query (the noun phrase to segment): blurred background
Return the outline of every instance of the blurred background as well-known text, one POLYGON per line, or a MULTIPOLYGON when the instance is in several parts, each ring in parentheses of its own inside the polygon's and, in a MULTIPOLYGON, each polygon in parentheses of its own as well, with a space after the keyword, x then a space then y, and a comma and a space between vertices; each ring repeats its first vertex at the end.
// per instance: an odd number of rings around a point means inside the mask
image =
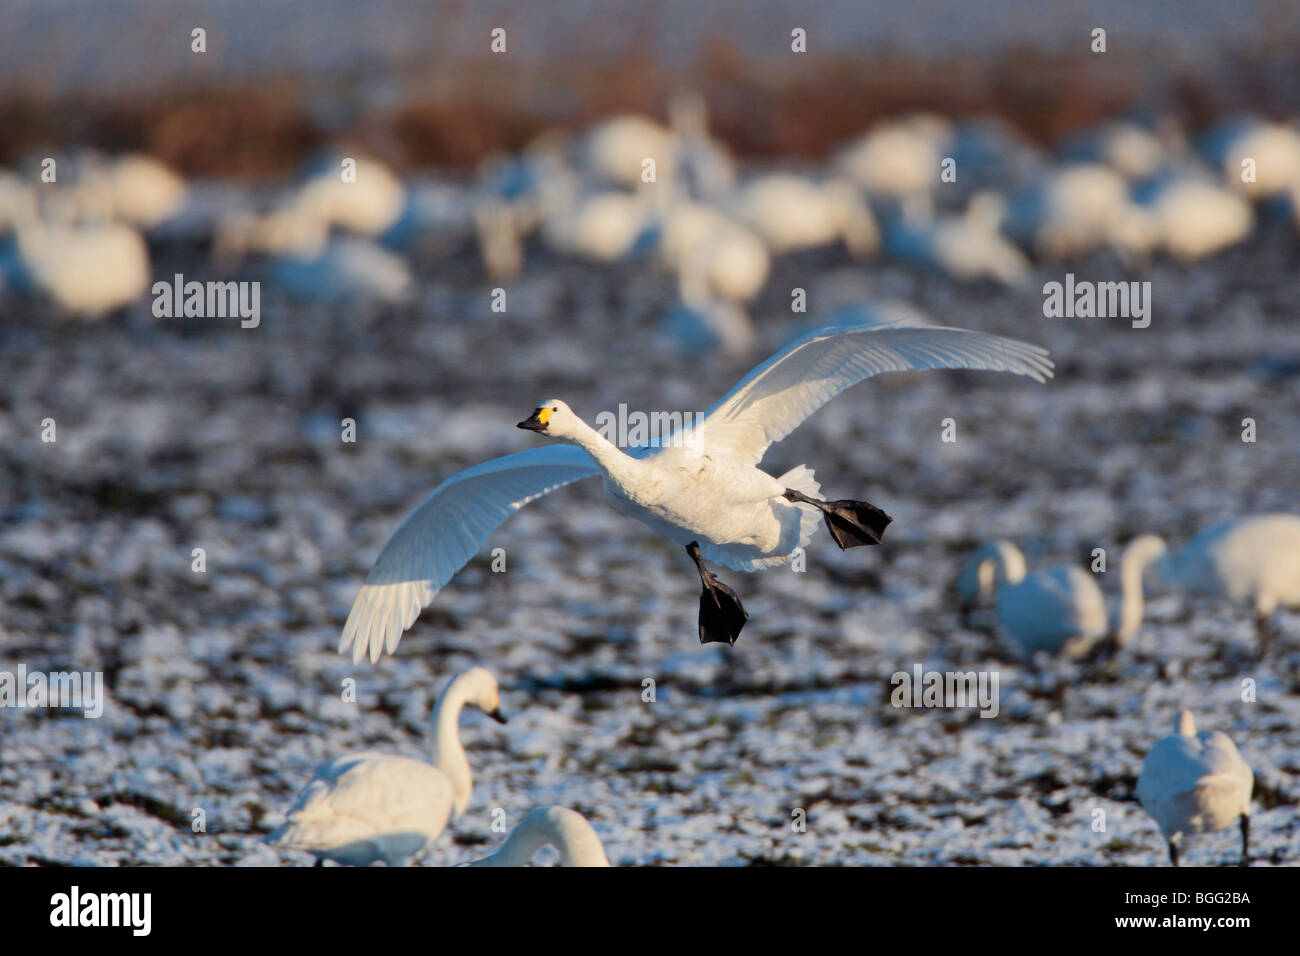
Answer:
MULTIPOLYGON (((984 541, 1014 540, 1033 567, 1110 557, 1101 590, 1117 604, 1122 546, 1148 530, 1177 546, 1217 519, 1298 508, 1300 376, 1300 6, 1289 2, 937 2, 499 3, 6 0, 0 28, 0 668, 99 670, 111 697, 100 720, 54 710, 0 711, 0 864, 311 863, 261 843, 320 762, 360 747, 427 756, 429 706, 448 677, 475 663, 497 673, 510 726, 464 719, 476 796, 429 862, 459 863, 496 846, 490 811, 561 803, 590 818, 615 864, 1158 864, 1167 858, 1162 836, 1134 799, 1141 758, 1183 707, 1233 736, 1256 774, 1256 860, 1294 866, 1300 803, 1300 623, 1281 613, 1273 649, 1260 658, 1250 608, 1150 589, 1143 628, 1109 666, 1053 657, 1032 667, 986 607, 963 623, 953 582, 984 541), (1002 333, 1050 347, 1058 374, 1047 386, 1004 376, 937 371, 872 379, 824 408, 764 461, 773 474, 807 461, 830 496, 870 499, 894 516, 886 547, 841 553, 819 535, 803 572, 727 573, 752 618, 734 649, 696 643, 697 578, 680 550, 611 512, 597 486, 574 486, 529 507, 500 530, 378 667, 355 666, 333 648, 363 576, 400 520, 447 475, 535 443, 513 424, 555 394, 591 422, 601 410, 704 410, 755 364, 809 327, 892 318, 1002 333), (918 664, 1001 673, 1000 717, 891 708, 889 676, 918 664), (1150 321, 1044 317, 1044 284, 1149 281, 1150 321), (159 316, 152 286, 187 280, 259 282, 259 320, 159 316), (492 572, 490 548, 506 548, 507 573, 492 572), (808 811, 807 832, 790 831, 794 807, 808 811)), ((1190 862, 1235 861, 1230 832, 1192 843, 1190 862)))

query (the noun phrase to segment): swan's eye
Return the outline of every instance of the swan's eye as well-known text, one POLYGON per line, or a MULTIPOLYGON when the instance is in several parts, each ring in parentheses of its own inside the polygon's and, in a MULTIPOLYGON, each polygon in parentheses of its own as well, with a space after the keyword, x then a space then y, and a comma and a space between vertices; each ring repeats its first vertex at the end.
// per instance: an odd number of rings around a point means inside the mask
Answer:
POLYGON ((558 407, 552 407, 550 411, 552 412, 556 412, 558 411, 558 407))

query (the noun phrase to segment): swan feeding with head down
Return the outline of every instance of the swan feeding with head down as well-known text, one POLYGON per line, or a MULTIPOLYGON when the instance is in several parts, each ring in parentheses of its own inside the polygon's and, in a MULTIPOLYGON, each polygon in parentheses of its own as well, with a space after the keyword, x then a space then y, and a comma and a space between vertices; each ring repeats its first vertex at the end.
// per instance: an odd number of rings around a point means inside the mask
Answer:
POLYGON ((500 708, 498 683, 484 667, 473 667, 450 681, 437 701, 433 717, 435 737, 432 763, 403 756, 369 751, 339 757, 322 766, 297 798, 284 823, 266 839, 272 845, 310 852, 322 863, 325 858, 352 865, 366 865, 380 860, 397 866, 428 847, 444 830, 448 821, 464 813, 472 792, 471 770, 459 734, 460 713, 466 705, 475 706, 501 724, 507 721, 500 708))
POLYGON ((1175 723, 1175 733, 1158 741, 1145 756, 1137 786, 1137 795, 1143 807, 1159 826, 1167 842, 1172 864, 1178 866, 1183 834, 1214 832, 1239 821, 1242 838, 1241 866, 1248 863, 1250 801, 1253 788, 1253 774, 1230 737, 1219 730, 1197 732, 1192 711, 1182 709, 1175 723))
POLYGON ((657 443, 621 450, 586 423, 558 398, 545 401, 518 426, 566 443, 501 457, 449 477, 406 519, 386 545, 354 603, 342 633, 338 650, 376 662, 385 649, 392 654, 405 630, 501 523, 530 501, 573 481, 600 476, 613 507, 684 547, 696 566, 703 587, 699 607, 699 640, 734 644, 748 616, 735 593, 705 568, 706 559, 736 570, 751 571, 786 564, 812 537, 821 519, 840 548, 878 544, 891 517, 864 500, 823 500, 812 470, 800 464, 777 478, 757 467, 767 450, 838 393, 864 379, 884 372, 946 368, 1003 371, 1045 381, 1054 368, 1043 348, 1011 339, 962 329, 888 324, 821 329, 804 336, 751 371, 698 421, 657 443))
POLYGON ((554 846, 559 853, 561 866, 576 867, 610 867, 602 844, 596 832, 584 817, 575 811, 560 807, 540 807, 529 812, 497 851, 484 858, 465 864, 469 866, 492 867, 525 867, 536 852, 546 845, 554 846))

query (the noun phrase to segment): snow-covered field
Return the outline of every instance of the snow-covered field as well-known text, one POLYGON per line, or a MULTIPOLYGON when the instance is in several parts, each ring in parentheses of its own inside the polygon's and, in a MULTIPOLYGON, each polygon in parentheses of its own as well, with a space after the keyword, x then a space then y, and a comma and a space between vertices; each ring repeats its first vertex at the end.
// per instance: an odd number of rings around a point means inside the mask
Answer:
MULTIPOLYGON (((1165 843, 1133 795, 1143 754, 1188 706, 1202 728, 1228 731, 1256 773, 1252 847, 1258 865, 1300 862, 1300 617, 1282 614, 1273 654, 1257 662, 1250 611, 1154 593, 1137 642, 1107 669, 1051 662, 1036 673, 982 633, 961 629, 950 588, 961 561, 981 540, 1005 536, 1023 547, 1031 566, 1110 555, 1104 590, 1116 594, 1118 549, 1135 533, 1154 530, 1176 544, 1222 516, 1297 508, 1300 483, 1300 273, 1295 235, 1276 227, 1206 265, 1152 267, 1153 324, 1141 330, 1121 320, 1044 319, 1040 287, 1067 270, 1042 265, 1026 292, 967 286, 830 252, 781 260, 756 311, 762 341, 755 362, 842 304, 870 298, 909 301, 941 323, 1014 335, 1050 347, 1059 373, 1047 386, 993 374, 930 372, 874 378, 830 403, 766 459, 773 473, 807 461, 830 496, 867 498, 895 516, 884 547, 841 552, 820 532, 802 572, 720 573, 742 596, 752 618, 734 649, 696 643, 697 578, 684 553, 607 508, 594 482, 563 490, 511 519, 379 666, 354 666, 333 649, 353 595, 390 532, 427 491, 455 470, 537 442, 513 424, 554 394, 590 420, 603 409, 704 410, 752 364, 678 354, 658 331, 676 286, 647 263, 606 270, 535 254, 496 315, 472 254, 419 264, 421 291, 410 308, 323 310, 288 305, 265 287, 261 328, 242 330, 237 321, 153 319, 147 304, 95 324, 64 323, 11 296, 0 314, 0 669, 103 671, 110 698, 99 720, 61 711, 0 710, 0 864, 310 864, 261 843, 320 762, 357 748, 426 755, 430 704, 448 677, 477 662, 500 677, 508 727, 468 711, 462 730, 476 778, 471 807, 425 858, 438 866, 475 858, 497 843, 492 810, 504 807, 512 824, 537 804, 572 806, 593 821, 614 864, 1163 864, 1165 843), (889 676, 920 663, 928 669, 997 670, 1000 714, 891 708, 889 676), (808 289, 809 314, 790 315, 790 288, 808 289), (506 573, 490 570, 491 548, 506 549, 506 573), (340 440, 345 417, 358 420, 355 445, 340 440), (206 574, 191 571, 193 548, 206 550, 206 574), (941 442, 943 419, 956 420, 957 442, 941 442), (1240 440, 1246 417, 1257 421, 1257 442, 1240 440), (45 418, 56 420, 57 441, 40 441, 45 418), (1257 701, 1242 702, 1242 679, 1255 681, 1257 701)), ((1240 849, 1236 829, 1188 840, 1187 863, 1233 864, 1240 849)), ((1070 267, 1081 278, 1125 277, 1102 256, 1070 267)), ((165 277, 189 264, 180 250, 162 250, 154 272, 165 277)))

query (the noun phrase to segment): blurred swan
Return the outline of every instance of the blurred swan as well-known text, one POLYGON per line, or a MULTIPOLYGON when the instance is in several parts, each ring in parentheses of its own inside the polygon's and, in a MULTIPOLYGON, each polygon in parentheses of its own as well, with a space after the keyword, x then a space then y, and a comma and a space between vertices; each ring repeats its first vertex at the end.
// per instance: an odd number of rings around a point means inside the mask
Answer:
POLYGON ((1250 603, 1254 608, 1260 656, 1267 652, 1272 635, 1271 617, 1278 608, 1300 609, 1300 515, 1273 513, 1226 520, 1204 529, 1179 550, 1160 562, 1155 571, 1160 580, 1189 594, 1223 599, 1236 603, 1250 603))
POLYGON ((26 220, 19 222, 16 234, 0 257, 0 269, 18 290, 49 298, 60 311, 70 316, 91 319, 131 304, 146 294, 150 286, 150 267, 148 251, 142 236, 132 227, 122 223, 110 222, 78 225, 26 220))
POLYGON ((246 256, 259 254, 272 258, 271 273, 273 280, 292 297, 308 302, 343 303, 362 301, 398 302, 407 298, 413 287, 413 279, 404 259, 369 238, 351 235, 330 235, 328 224, 296 203, 280 206, 265 214, 237 213, 226 216, 219 225, 214 245, 214 256, 220 268, 231 269, 246 256))
POLYGON ((475 706, 502 724, 506 721, 499 708, 499 688, 491 672, 476 666, 452 679, 439 698, 432 717, 435 733, 432 764, 406 757, 376 752, 361 752, 338 758, 324 765, 298 796, 284 823, 266 839, 275 846, 310 852, 321 860, 330 859, 349 865, 366 865, 378 861, 397 866, 428 847, 442 832, 448 821, 464 813, 472 792, 471 770, 459 736, 459 717, 464 706, 475 706))
POLYGON ((770 174, 755 178, 744 184, 733 202, 733 208, 739 218, 758 232, 773 253, 779 255, 798 250, 823 246, 842 240, 851 254, 858 258, 870 256, 879 247, 880 237, 874 217, 857 187, 846 180, 817 181, 793 174, 770 174))
POLYGON ((967 562, 957 580, 957 591, 964 620, 978 598, 990 590, 995 590, 998 623, 1027 660, 1040 650, 1073 658, 1084 657, 1107 638, 1117 647, 1125 646, 1140 629, 1143 611, 1142 577, 1144 569, 1164 553, 1164 543, 1152 535, 1138 537, 1126 547, 1120 560, 1121 596, 1117 610, 1108 614, 1102 591, 1092 574, 1074 565, 1060 565, 1028 572, 1022 553, 1012 542, 998 541, 984 546, 967 562))
POLYGON ((1235 117, 1219 123, 1202 138, 1201 145, 1207 156, 1220 170, 1226 185, 1254 201, 1271 197, 1300 195, 1300 131, 1285 123, 1271 123, 1255 117, 1235 117), (1252 181, 1243 181, 1243 162, 1248 159, 1253 160, 1254 176, 1252 181))
POLYGON ((1109 624, 1103 595, 1092 574, 1076 566, 1058 565, 1028 573, 1022 552, 1009 541, 997 541, 984 546, 964 565, 956 585, 964 620, 979 597, 990 591, 995 591, 998 623, 1028 660, 1039 650, 1075 658, 1083 656, 1107 635, 1109 624))
POLYGON ((396 650, 403 632, 499 525, 525 504, 555 489, 584 478, 602 477, 607 499, 618 510, 682 546, 693 561, 701 581, 699 632, 701 642, 734 642, 747 617, 737 595, 705 568, 705 558, 738 570, 752 571, 788 563, 796 549, 810 540, 822 518, 840 548, 878 543, 890 517, 866 501, 822 499, 813 471, 801 465, 776 478, 757 467, 767 450, 838 393, 875 374, 912 369, 962 368, 1003 371, 1045 381, 1053 370, 1044 350, 1022 342, 965 330, 901 325, 823 329, 802 337, 754 369, 697 423, 690 423, 658 443, 622 451, 583 421, 560 399, 548 399, 518 426, 566 442, 492 460, 449 477, 408 516, 384 548, 353 605, 338 645, 356 661, 396 650))
POLYGON ((950 144, 954 133, 947 119, 927 114, 915 114, 879 123, 841 148, 834 159, 835 167, 858 182, 872 195, 898 199, 907 196, 928 196, 940 180, 940 166, 944 151, 950 144))
POLYGON ((677 160, 678 139, 671 130, 644 116, 629 114, 608 118, 592 126, 582 138, 579 153, 579 165, 595 179, 630 189, 642 184, 643 164, 646 159, 655 159, 656 176, 672 169, 677 160))
POLYGON ((487 857, 465 864, 469 866, 511 867, 526 866, 538 849, 547 845, 555 847, 560 853, 560 866, 583 867, 606 867, 610 865, 598 836, 586 819, 575 811, 559 807, 541 807, 529 812, 497 851, 487 857))
POLYGON ((1159 247, 1172 257, 1182 262, 1192 262, 1207 258, 1241 242, 1248 237, 1254 227, 1254 213, 1247 200, 1206 177, 1193 173, 1170 173, 1140 187, 1134 195, 1138 205, 1150 214, 1159 247))
POLYGON ((905 201, 902 215, 885 220, 885 252, 896 259, 942 272, 957 281, 991 280, 1010 286, 1022 284, 1029 273, 1029 263, 1017 247, 1002 236, 999 230, 1005 207, 1002 198, 992 193, 980 193, 973 196, 964 215, 930 218, 925 209, 914 214, 911 204, 905 201))
POLYGON ((400 178, 383 163, 363 157, 355 157, 355 180, 343 181, 341 161, 327 161, 319 165, 319 170, 299 186, 291 201, 299 215, 313 219, 328 229, 337 229, 356 235, 377 238, 395 225, 402 216, 406 202, 406 189, 400 178))
POLYGON ((707 294, 738 303, 749 302, 760 292, 769 274, 770 256, 765 243, 755 232, 711 206, 688 200, 676 204, 664 214, 660 244, 661 255, 669 266, 679 272, 690 268, 694 279, 707 294))
POLYGON ((1253 787, 1253 774, 1230 737, 1220 731, 1204 731, 1197 734, 1192 711, 1182 710, 1175 723, 1175 733, 1158 741, 1145 757, 1137 786, 1137 796, 1145 810, 1157 823, 1167 843, 1172 864, 1178 867, 1181 844, 1185 834, 1214 832, 1239 821, 1242 838, 1241 865, 1248 865, 1250 799, 1253 787))
POLYGON ((414 286, 410 270, 402 258, 372 240, 352 236, 337 236, 327 239, 322 246, 294 250, 277 259, 271 268, 274 281, 290 295, 300 300, 325 303, 348 303, 362 301, 393 303, 406 300, 414 286))
POLYGON ((1130 180, 1140 180, 1155 174, 1170 158, 1166 144, 1159 133, 1131 120, 1113 118, 1073 136, 1061 151, 1067 160, 1077 163, 1104 164, 1130 180))
POLYGON ((1031 249, 1041 259, 1056 261, 1078 258, 1100 249, 1110 248, 1125 256, 1147 255, 1158 241, 1155 226, 1148 215, 1130 200, 1127 181, 1114 170, 1095 164, 1075 164, 1051 171, 1032 186, 1011 196, 1002 227, 1008 236, 1031 249))
POLYGON ((680 349, 690 356, 717 350, 731 359, 742 359, 751 355, 756 339, 756 333, 751 319, 743 307, 733 302, 710 295, 705 282, 697 274, 697 268, 688 260, 679 276, 679 299, 665 319, 664 330, 680 349))

